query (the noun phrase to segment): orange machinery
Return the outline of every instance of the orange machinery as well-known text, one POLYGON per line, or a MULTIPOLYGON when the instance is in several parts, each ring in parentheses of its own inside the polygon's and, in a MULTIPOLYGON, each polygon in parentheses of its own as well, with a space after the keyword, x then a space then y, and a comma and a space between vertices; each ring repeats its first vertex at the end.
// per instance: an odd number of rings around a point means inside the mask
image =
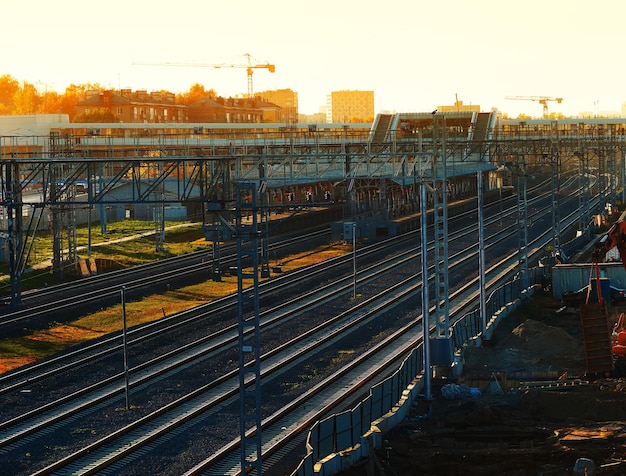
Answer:
MULTIPOLYGON (((604 258, 607 252, 613 248, 617 247, 623 265, 626 270, 626 221, 616 221, 610 228, 605 235, 597 244, 592 256, 593 262, 593 267, 596 271, 596 276, 599 280, 598 261, 604 258)), ((622 312, 612 331, 611 338, 611 348, 615 369, 620 374, 626 374, 626 340, 625 317, 622 312)), ((597 287, 599 304, 603 304, 599 281, 597 287)))
POLYGON ((601 259, 603 259, 607 252, 611 250, 612 248, 617 247, 624 267, 626 270, 626 221, 616 221, 597 244, 592 256, 594 263, 596 263, 601 259))

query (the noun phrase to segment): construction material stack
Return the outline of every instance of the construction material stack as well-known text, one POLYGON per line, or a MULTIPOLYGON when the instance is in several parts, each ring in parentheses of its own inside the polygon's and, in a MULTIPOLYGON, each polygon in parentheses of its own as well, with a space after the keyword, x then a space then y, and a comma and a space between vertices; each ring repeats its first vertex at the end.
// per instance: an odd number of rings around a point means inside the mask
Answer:
POLYGON ((608 323, 608 313, 606 303, 602 298, 601 302, 589 302, 581 305, 580 311, 587 371, 591 375, 604 375, 613 371, 613 362, 610 335, 608 323))
POLYGON ((605 257, 610 250, 617 247, 623 264, 626 270, 626 221, 619 221, 611 226, 607 233, 598 243, 593 253, 592 260, 592 269, 585 303, 581 305, 580 310, 587 370, 590 375, 602 375, 613 374, 614 364, 611 334, 609 327, 607 304, 602 295, 602 290, 598 262, 605 257), (595 286, 597 301, 589 299, 595 286))

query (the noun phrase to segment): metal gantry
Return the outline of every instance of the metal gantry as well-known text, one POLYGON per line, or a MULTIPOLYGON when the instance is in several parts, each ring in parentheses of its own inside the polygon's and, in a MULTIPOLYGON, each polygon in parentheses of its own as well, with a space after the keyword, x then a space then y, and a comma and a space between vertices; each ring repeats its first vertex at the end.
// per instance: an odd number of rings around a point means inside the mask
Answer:
POLYGON ((423 360, 423 365, 425 381, 424 386, 426 399, 431 401, 432 397, 431 380, 432 382, 430 352, 429 337, 430 333, 429 310, 429 292, 428 279, 429 281, 427 253, 428 247, 428 240, 427 227, 428 223, 427 216, 427 185, 423 181, 419 183, 420 193, 420 204, 421 268, 422 279, 421 294, 422 322, 423 360))
POLYGON ((485 232, 484 227, 484 212, 483 208, 484 200, 483 171, 477 171, 477 206, 478 210, 479 254, 479 300, 480 304, 479 308, 481 327, 481 331, 484 335, 487 329, 486 296, 485 244, 484 239, 485 232))
POLYGON ((578 228, 581 233, 584 233, 588 228, 591 219, 590 212, 590 200, 591 196, 590 191, 590 184, 588 159, 586 151, 582 150, 583 151, 575 151, 574 154, 579 160, 580 166, 580 171, 578 177, 578 183, 580 191, 578 198, 579 221, 578 228))
POLYGON ((444 115, 433 114, 433 145, 433 185, 432 192, 433 202, 434 248, 435 310, 435 332, 431 344, 437 347, 436 356, 433 356, 433 364, 446 366, 452 363, 452 350, 450 342, 448 284, 448 237, 447 228, 448 216, 447 212, 448 192, 446 135, 446 120, 444 115), (441 143, 441 154, 438 145, 440 139, 441 143))
POLYGON ((6 215, 7 229, 9 268, 11 278, 10 289, 11 304, 17 302, 21 296, 21 278, 27 258, 23 244, 22 221, 22 191, 19 185, 19 167, 17 163, 10 161, 5 164, 4 171, 4 191, 3 189, 6 215))
POLYGON ((561 247, 561 226, 560 203, 560 186, 561 182, 560 178, 561 170, 560 158, 558 148, 556 144, 553 144, 550 153, 551 179, 551 194, 552 228, 553 232, 552 247, 552 252, 554 256, 561 256, 562 252, 561 247))
POLYGON ((258 217, 257 194, 256 185, 248 183, 237 184, 236 199, 236 224, 235 231, 237 247, 238 317, 239 386, 241 474, 248 474, 254 469, 257 475, 262 475, 261 386, 259 296, 259 248, 261 231, 258 217), (252 316, 247 315, 252 310, 252 316))
MULTIPOLYGON (((120 219, 119 208, 132 212, 147 206, 155 223, 156 250, 164 250, 165 204, 183 204, 202 216, 208 238, 217 243, 213 251, 214 279, 220 279, 220 242, 230 239, 212 232, 222 224, 212 222, 209 204, 229 201, 235 183, 247 181, 264 184, 267 190, 281 193, 290 188, 329 183, 340 192, 339 200, 345 200, 344 219, 352 220, 360 213, 363 200, 378 200, 375 216, 382 219, 403 200, 416 204, 416 169, 430 168, 429 160, 439 158, 438 173, 445 164, 447 178, 471 177, 480 168, 496 170, 495 163, 513 162, 523 156, 531 173, 555 174, 541 159, 558 139, 559 158, 572 156, 577 150, 584 158, 583 185, 590 172, 605 182, 614 164, 616 151, 626 146, 626 121, 614 120, 542 121, 496 120, 496 113, 451 112, 447 113, 407 113, 392 115, 372 125, 218 125, 199 128, 181 124, 106 124, 92 134, 93 125, 70 124, 42 137, 0 136, 2 205, 4 213, 8 259, 11 263, 12 303, 20 302, 21 274, 28 262, 36 230, 51 230, 53 237, 53 268, 56 275, 62 275, 77 257, 76 223, 98 220, 102 233, 106 233, 107 219, 120 219), (33 184, 37 184, 38 199, 25 202, 23 192, 33 193, 33 184), (79 183, 85 190, 78 195, 79 183), (406 189, 413 184, 413 194, 406 189)), ((445 224, 445 188, 457 186, 449 181, 443 187, 435 186, 439 237, 445 224)), ((610 180, 608 194, 611 198, 616 184, 610 180)), ((261 259, 265 263, 270 258, 264 251, 261 259)), ((559 231, 554 230, 555 240, 560 243, 559 231)))
POLYGON ((528 255, 528 238, 527 215, 528 206, 527 197, 527 169, 524 160, 518 160, 516 166, 517 166, 516 175, 517 182, 516 189, 517 227, 518 243, 518 273, 522 285, 522 289, 527 289, 529 285, 529 278, 528 274, 529 270, 528 255))

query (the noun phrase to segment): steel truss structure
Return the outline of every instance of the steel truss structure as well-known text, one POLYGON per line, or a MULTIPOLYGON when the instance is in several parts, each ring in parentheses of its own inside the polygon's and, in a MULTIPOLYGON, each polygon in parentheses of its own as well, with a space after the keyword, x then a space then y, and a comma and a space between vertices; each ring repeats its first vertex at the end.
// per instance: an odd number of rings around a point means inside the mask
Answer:
MULTIPOLYGON (((201 220, 207 239, 213 241, 213 279, 220 280, 220 242, 236 240, 239 305, 239 332, 241 471, 261 471, 261 431, 259 315, 258 277, 269 277, 268 245, 268 215, 272 209, 303 206, 293 190, 306 190, 307 197, 333 189, 333 200, 345 201, 349 222, 357 213, 357 196, 375 189, 380 209, 389 210, 390 205, 412 200, 418 209, 432 208, 435 228, 435 341, 439 353, 433 365, 445 365, 445 349, 449 347, 447 251, 447 204, 449 199, 475 190, 476 174, 487 175, 487 189, 502 187, 509 173, 518 195, 519 272, 523 280, 527 271, 527 225, 526 180, 531 173, 552 178, 554 217, 558 216, 560 174, 570 172, 580 175, 585 198, 590 192, 590 176, 598 177, 600 190, 609 189, 605 201, 613 200, 617 177, 624 182, 624 155, 626 119, 620 122, 505 121, 493 113, 434 113, 379 115, 373 125, 286 126, 282 125, 102 125, 98 130, 75 124, 52 132, 46 137, 0 136, 0 177, 2 218, 11 277, 11 305, 20 303, 21 281, 37 230, 49 229, 53 237, 53 270, 58 276, 77 259, 76 227, 79 213, 99 222, 105 232, 109 209, 145 206, 155 224, 157 252, 164 250, 164 228, 168 207, 181 206, 201 220), (247 308, 253 309, 253 320, 245 319, 247 308), (252 289, 245 289, 244 280, 252 280, 252 289)), ((560 245, 560 230, 554 225, 555 251, 560 245)), ((590 217, 581 211, 581 227, 590 217)), ((590 201, 581 198, 581 208, 590 201)))
POLYGON ((92 216, 106 232, 107 210, 139 203, 149 207, 155 223, 158 250, 164 248, 163 225, 167 206, 182 205, 194 211, 205 224, 208 238, 219 243, 217 233, 224 233, 207 204, 217 204, 218 208, 233 202, 236 184, 242 182, 263 184, 263 199, 268 209, 285 205, 285 193, 303 187, 328 186, 333 188, 333 200, 344 200, 349 214, 358 213, 353 202, 360 190, 376 190, 379 203, 392 203, 394 195, 402 195, 402 201, 418 202, 417 183, 432 172, 441 175, 442 162, 433 167, 433 157, 445 157, 447 189, 453 181, 463 184, 463 177, 472 177, 479 170, 491 171, 486 188, 495 187, 498 166, 524 163, 528 173, 558 176, 559 172, 580 171, 583 182, 593 175, 603 178, 610 173, 623 178, 623 156, 626 120, 532 121, 500 120, 495 113, 440 113, 441 131, 437 137, 432 113, 412 114, 380 115, 373 126, 365 125, 286 126, 280 125, 225 125, 221 127, 170 125, 104 125, 98 129, 81 125, 66 126, 45 136, 0 136, 0 184, 2 191, 2 228, 7 231, 8 252, 14 289, 11 293, 19 300, 19 278, 27 265, 35 230, 49 229, 54 237, 53 271, 58 275, 77 258, 75 230, 77 214, 92 216))

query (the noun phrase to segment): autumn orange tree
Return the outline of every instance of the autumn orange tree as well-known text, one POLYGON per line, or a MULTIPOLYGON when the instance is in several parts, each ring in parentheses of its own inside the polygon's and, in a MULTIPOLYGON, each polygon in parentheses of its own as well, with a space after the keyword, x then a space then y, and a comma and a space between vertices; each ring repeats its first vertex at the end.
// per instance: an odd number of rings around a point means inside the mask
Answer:
POLYGON ((10 75, 7 74, 0 76, 0 115, 45 114, 67 114, 72 123, 76 116, 76 104, 86 98, 88 90, 105 90, 101 85, 89 83, 78 85, 72 84, 66 88, 65 92, 60 94, 55 91, 46 90, 42 93, 31 83, 25 81, 21 82, 10 75))
POLYGON ((19 82, 14 78, 9 75, 0 76, 0 114, 5 115, 9 115, 14 114, 14 98, 20 87, 19 82))
POLYGON ((201 100, 208 97, 214 99, 217 97, 217 93, 213 89, 205 90, 204 86, 198 83, 194 83, 190 88, 188 92, 182 93, 176 95, 176 99, 177 103, 188 106, 201 100))
MULTIPOLYGON (((108 89, 97 83, 73 84, 67 87, 63 93, 46 90, 41 92, 32 84, 25 81, 21 82, 10 75, 6 74, 0 77, 0 115, 49 114, 68 114, 70 122, 115 122, 119 120, 114 113, 109 110, 103 109, 96 110, 88 114, 77 115, 76 104, 87 98, 87 91, 103 91, 108 89)), ((204 86, 197 83, 192 85, 188 91, 176 95, 176 103, 187 105, 197 102, 206 97, 216 98, 217 94, 213 89, 205 90, 204 86)))

